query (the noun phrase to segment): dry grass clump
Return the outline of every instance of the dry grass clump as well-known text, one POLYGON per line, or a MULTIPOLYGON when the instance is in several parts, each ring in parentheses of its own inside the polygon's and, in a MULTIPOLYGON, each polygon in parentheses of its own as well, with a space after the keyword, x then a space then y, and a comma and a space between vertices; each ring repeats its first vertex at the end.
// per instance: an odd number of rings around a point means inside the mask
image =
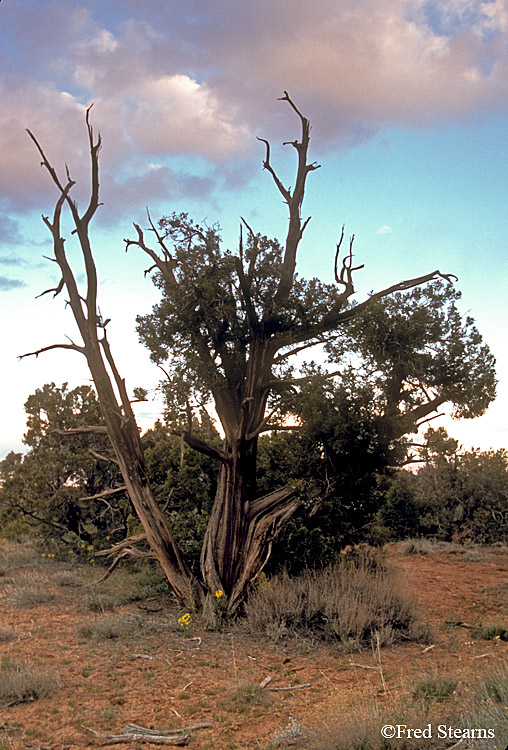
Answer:
POLYGON ((136 629, 138 624, 131 619, 119 617, 113 617, 107 616, 80 626, 78 630, 78 635, 85 640, 100 640, 119 639, 131 635, 136 629))
POLYGON ((404 555, 426 555, 436 551, 436 545, 431 541, 427 539, 409 539, 401 544, 401 550, 404 555))
POLYGON ((29 702, 48 695, 57 683, 54 677, 44 671, 35 668, 25 663, 15 663, 3 658, 0 667, 0 708, 22 703, 29 702))
MULTIPOLYGON (((386 713, 372 704, 360 705, 354 717, 323 723, 323 727, 307 733, 306 750, 441 750, 454 747, 466 750, 497 750, 504 748, 508 734, 508 666, 497 666, 477 686, 472 696, 460 706, 455 699, 452 706, 444 709, 437 704, 430 714, 428 702, 422 702, 422 697, 432 698, 431 702, 449 699, 455 694, 454 682, 447 677, 436 675, 421 688, 413 693, 414 705, 403 703, 386 713), (383 738, 381 728, 387 725, 394 727, 400 725, 411 728, 425 729, 431 724, 431 737, 409 738, 405 737, 383 738), (446 727, 461 728, 462 738, 439 736, 439 725, 446 727)), ((273 747, 290 747, 278 744, 273 747)))
POLYGON ((19 605, 28 607, 51 602, 55 597, 54 593, 49 589, 49 580, 43 575, 34 570, 23 573, 21 576, 16 576, 10 586, 9 593, 9 599, 19 605))
POLYGON ((63 570, 65 571, 60 572, 53 576, 53 580, 58 586, 63 587, 80 587, 84 585, 82 578, 74 572, 63 570))
POLYGON ((35 550, 31 544, 22 542, 18 543, 9 542, 5 540, 0 540, 0 571, 3 571, 2 575, 13 570, 18 570, 29 566, 40 565, 40 560, 35 550))
POLYGON ((4 628, 0 628, 0 643, 2 642, 4 643, 16 640, 17 636, 16 635, 13 631, 7 630, 2 629, 4 628))
POLYGON ((423 640, 429 635, 428 630, 418 627, 415 603, 403 594, 398 580, 379 556, 363 554, 353 559, 348 559, 319 571, 307 571, 292 579, 286 572, 261 582, 245 606, 245 625, 250 632, 261 633, 274 640, 300 636, 313 639, 340 642, 349 647, 356 647, 368 643, 379 636, 379 645, 385 645, 401 637, 423 640))
POLYGON ((434 675, 426 678, 418 682, 413 689, 413 696, 416 700, 420 700, 425 705, 435 702, 441 702, 453 695, 457 687, 458 681, 448 675, 434 675))
MULTIPOLYGON (((508 738, 508 666, 495 666, 490 675, 480 686, 475 693, 473 706, 467 717, 467 726, 474 727, 490 727, 494 729, 496 738, 508 738)), ((488 741, 477 741, 475 748, 486 750, 495 746, 491 739, 489 746, 488 741)))
POLYGON ((381 727, 385 725, 396 726, 401 723, 413 728, 418 728, 423 730, 428 726, 429 720, 427 716, 421 715, 408 716, 407 711, 396 715, 384 716, 378 711, 365 712, 364 714, 340 721, 333 720, 322 729, 311 736, 308 742, 305 746, 306 750, 444 750, 443 739, 437 738, 434 731, 434 737, 406 738, 384 738, 381 733, 381 727))

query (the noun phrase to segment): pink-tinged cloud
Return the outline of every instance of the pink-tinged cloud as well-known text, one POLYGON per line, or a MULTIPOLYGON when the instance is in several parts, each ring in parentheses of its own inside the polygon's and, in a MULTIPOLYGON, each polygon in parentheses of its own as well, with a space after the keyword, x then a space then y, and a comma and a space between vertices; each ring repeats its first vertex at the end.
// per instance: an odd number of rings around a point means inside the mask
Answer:
POLYGON ((2 104, 0 115, 1 190, 12 210, 31 210, 49 190, 47 178, 37 166, 38 159, 23 130, 32 128, 59 169, 67 162, 81 186, 87 184, 86 135, 83 124, 84 108, 94 100, 93 121, 103 134, 102 170, 104 191, 112 190, 113 201, 127 209, 132 197, 145 204, 162 189, 170 193, 187 188, 212 191, 215 184, 213 171, 253 155, 256 134, 275 139, 287 136, 292 113, 274 101, 286 88, 303 111, 312 118, 317 145, 332 147, 365 139, 384 127, 428 127, 490 111, 506 111, 508 99, 508 0, 313 0, 258 0, 254 3, 223 0, 209 4, 196 0, 183 4, 147 0, 143 4, 113 0, 107 4, 29 2, 8 8, 5 18, 22 59, 0 85, 2 104), (171 157, 201 158, 211 165, 206 177, 192 162, 173 164, 171 157), (153 164, 165 169, 156 176, 153 164))

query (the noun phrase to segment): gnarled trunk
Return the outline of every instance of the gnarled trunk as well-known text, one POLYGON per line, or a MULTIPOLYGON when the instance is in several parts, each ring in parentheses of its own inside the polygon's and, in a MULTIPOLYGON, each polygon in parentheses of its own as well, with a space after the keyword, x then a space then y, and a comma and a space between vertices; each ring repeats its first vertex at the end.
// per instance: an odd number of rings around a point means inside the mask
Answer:
POLYGON ((282 488, 260 498, 255 498, 256 482, 257 437, 250 440, 239 440, 230 452, 231 460, 221 466, 216 495, 203 545, 201 559, 201 571, 206 587, 211 594, 218 590, 224 591, 227 596, 227 614, 234 614, 244 599, 249 586, 261 571, 269 558, 271 547, 271 539, 301 503, 290 488, 282 488))

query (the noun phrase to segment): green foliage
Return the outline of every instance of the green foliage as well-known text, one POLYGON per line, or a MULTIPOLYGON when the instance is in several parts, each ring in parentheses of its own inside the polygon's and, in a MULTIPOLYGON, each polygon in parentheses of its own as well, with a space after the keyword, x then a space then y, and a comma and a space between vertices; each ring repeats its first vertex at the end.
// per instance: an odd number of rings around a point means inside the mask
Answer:
POLYGON ((383 504, 379 512, 379 519, 388 531, 390 540, 398 540, 416 536, 418 532, 419 516, 419 509, 415 497, 414 478, 409 472, 401 471, 396 473, 386 493, 383 504))
MULTIPOLYGON (((116 464, 95 456, 112 457, 107 435, 95 433, 61 435, 54 430, 104 424, 94 390, 84 385, 69 391, 66 383, 60 388, 51 383, 36 391, 26 402, 27 430, 25 441, 30 448, 25 455, 10 453, 0 464, 2 483, 0 490, 0 520, 3 537, 18 540, 25 535, 36 537, 42 549, 62 550, 62 544, 86 559, 91 559, 97 548, 109 546, 112 542, 143 531, 139 521, 132 513, 130 501, 124 491, 103 499, 90 497, 123 483, 116 464)), ((165 509, 180 546, 193 568, 198 566, 201 544, 215 490, 216 465, 212 460, 188 448, 183 451, 180 438, 170 434, 159 424, 143 437, 148 472, 155 497, 165 509)), ((206 427, 195 427, 197 434, 206 427)), ((216 434, 207 439, 218 441, 216 434)))
MULTIPOLYGON (((207 403, 213 387, 228 387, 233 406, 239 406, 253 334, 245 312, 245 302, 237 282, 240 257, 221 247, 219 226, 201 227, 193 223, 185 213, 161 218, 159 228, 164 242, 172 245, 170 265, 175 282, 170 284, 157 273, 153 279, 162 292, 162 298, 150 314, 138 317, 138 331, 142 342, 148 347, 155 362, 165 362, 172 380, 165 388, 170 421, 179 421, 189 402, 207 403)), ((260 320, 271 305, 279 282, 283 249, 276 240, 248 233, 242 251, 242 259, 249 285, 249 298, 260 320)), ((303 325, 313 325, 328 311, 339 304, 340 290, 334 285, 327 285, 314 278, 309 281, 296 277, 289 298, 277 311, 271 322, 269 336, 289 332, 303 325)), ((282 374, 288 369, 277 365, 273 374, 282 374)))
POLYGON ((419 509, 419 529, 424 535, 431 534, 447 541, 467 541, 481 543, 507 542, 508 536, 508 512, 506 508, 506 499, 508 495, 508 451, 480 451, 476 449, 460 453, 451 453, 445 442, 445 450, 429 453, 427 462, 417 473, 414 479, 415 499, 419 509))
POLYGON ((0 464, 2 483, 0 490, 0 517, 3 537, 18 539, 24 533, 36 533, 41 544, 46 545, 53 539, 73 545, 79 539, 87 542, 107 536, 111 529, 124 524, 129 505, 124 493, 107 497, 107 501, 88 498, 101 492, 107 487, 123 484, 116 464, 96 458, 93 453, 109 457, 111 453, 106 435, 97 433, 62 435, 56 431, 103 424, 99 404, 94 391, 88 386, 82 386, 69 390, 66 382, 59 388, 52 383, 44 386, 29 397, 25 405, 27 416, 27 431, 24 440, 29 449, 25 455, 11 453, 0 464))
MULTIPOLYGON (((147 432, 143 438, 146 464, 154 496, 165 510, 171 530, 188 564, 194 572, 198 573, 201 547, 215 493, 217 468, 216 462, 204 455, 185 446, 180 438, 170 434, 159 425, 153 430, 147 432)), ((205 430, 208 443, 219 442, 218 435, 210 432, 210 425, 201 425, 194 426, 194 434, 201 435, 205 430)))
POLYGON ((378 301, 352 320, 347 329, 347 347, 342 339, 338 344, 332 340, 326 345, 334 360, 341 362, 345 352, 353 352, 362 358, 366 377, 382 391, 387 410, 411 416, 411 411, 428 401, 430 392, 438 393, 440 402, 448 401, 454 404, 454 417, 471 418, 481 415, 495 396, 496 383, 494 366, 495 360, 470 317, 461 315, 457 307, 461 294, 449 283, 436 281, 404 293, 399 292, 378 301))
POLYGON ((281 484, 304 480, 302 491, 304 495, 303 507, 286 523, 273 547, 272 566, 283 565, 293 573, 306 567, 321 567, 333 561, 344 545, 358 542, 363 538, 380 502, 394 452, 387 440, 387 429, 381 423, 374 394, 369 387, 364 387, 351 376, 339 386, 328 380, 315 380, 305 385, 293 399, 293 410, 302 424, 298 432, 272 435, 261 439, 259 445, 259 487, 262 492, 268 492, 281 484), (318 495, 322 498, 316 508, 315 502, 318 495))
POLYGON ((497 640, 508 641, 508 626, 503 623, 491 623, 489 624, 475 626, 472 630, 472 636, 475 638, 482 638, 486 640, 497 640))

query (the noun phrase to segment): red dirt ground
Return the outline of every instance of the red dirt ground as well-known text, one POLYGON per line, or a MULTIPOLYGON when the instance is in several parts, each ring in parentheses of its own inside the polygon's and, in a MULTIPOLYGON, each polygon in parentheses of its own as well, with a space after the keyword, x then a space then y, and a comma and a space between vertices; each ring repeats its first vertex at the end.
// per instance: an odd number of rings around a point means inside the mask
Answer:
POLYGON ((426 554, 403 555, 401 545, 390 550, 390 560, 401 576, 408 593, 417 597, 423 621, 435 626, 432 648, 411 642, 380 649, 383 683, 376 654, 369 650, 348 654, 326 645, 299 643, 276 645, 244 636, 238 631, 211 633, 191 628, 183 633, 168 625, 164 601, 151 600, 114 609, 114 617, 127 617, 138 626, 133 633, 109 640, 86 640, 78 633, 80 626, 100 619, 105 615, 91 611, 84 605, 90 589, 58 585, 61 568, 53 561, 20 570, 9 569, 0 580, 0 630, 13 632, 17 638, 0 644, 0 654, 14 662, 28 661, 33 667, 53 672, 59 683, 49 696, 30 703, 7 706, 0 711, 0 745, 13 750, 70 750, 99 745, 82 727, 118 734, 127 722, 165 730, 209 721, 214 726, 193 733, 189 746, 198 750, 267 749, 276 732, 288 727, 292 716, 299 725, 311 729, 351 714, 361 704, 372 702, 386 706, 408 695, 414 682, 427 675, 452 675, 465 686, 508 657, 508 642, 474 639, 474 625, 508 621, 508 549, 464 550, 455 547, 426 554), (53 601, 27 606, 12 600, 13 588, 32 576, 56 595, 53 601), (267 676, 272 678, 268 688, 297 687, 286 691, 253 689, 267 676))

